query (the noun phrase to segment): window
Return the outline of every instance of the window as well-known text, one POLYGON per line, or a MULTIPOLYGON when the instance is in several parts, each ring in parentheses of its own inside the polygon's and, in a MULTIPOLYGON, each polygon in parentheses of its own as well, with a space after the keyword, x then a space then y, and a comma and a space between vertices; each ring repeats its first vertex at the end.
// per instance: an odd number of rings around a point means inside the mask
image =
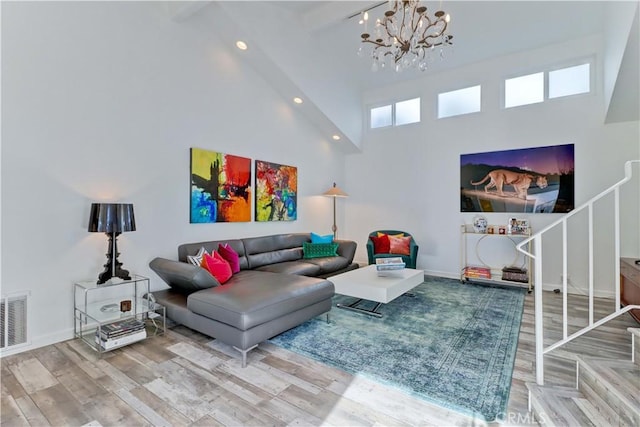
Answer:
POLYGON ((537 73, 505 80, 505 108, 507 108, 536 103, 543 102, 544 100, 544 72, 537 73))
POLYGON ((407 124, 420 122, 420 98, 416 98, 398 102, 392 104, 376 107, 370 109, 370 128, 372 129, 391 126, 399 126, 407 124))
POLYGON ((480 85, 438 94, 438 118, 442 118, 466 114, 481 111, 481 86, 480 85))
POLYGON ((386 105, 381 107, 371 108, 371 128, 377 128, 384 127, 392 125, 392 105, 386 105))
POLYGON ((590 92, 590 63, 580 65, 561 69, 549 72, 549 99, 590 92))
POLYGON ((591 79, 590 72, 591 62, 559 69, 553 71, 543 72, 536 73, 505 80, 505 108, 513 107, 542 102, 546 99, 550 99, 591 92, 591 79), (545 89, 547 94, 545 97, 545 89))
POLYGON ((409 100, 395 103, 395 125, 398 126, 413 123, 420 122, 420 98, 417 98, 409 100))

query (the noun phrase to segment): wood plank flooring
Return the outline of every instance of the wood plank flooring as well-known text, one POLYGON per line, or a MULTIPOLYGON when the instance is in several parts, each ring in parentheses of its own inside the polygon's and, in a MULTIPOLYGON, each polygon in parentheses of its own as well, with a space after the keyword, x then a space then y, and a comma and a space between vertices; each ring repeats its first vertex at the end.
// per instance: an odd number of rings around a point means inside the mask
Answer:
MULTIPOLYGON (((0 422, 1 426, 170 426, 282 426, 286 425, 379 426, 461 426, 482 425, 479 421, 427 403, 396 390, 321 364, 267 343, 249 353, 249 367, 241 369, 238 352, 210 338, 179 326, 160 336, 108 353, 101 359, 81 341, 71 340, 1 359, 1 407, 0 422)), ((575 362, 571 361, 573 350, 588 356, 630 358, 631 338, 626 328, 638 324, 627 314, 552 355, 546 356, 546 383, 570 386, 575 384, 575 362)), ((533 421, 527 411, 527 394, 525 383, 535 381, 534 352, 533 293, 526 297, 508 408, 503 425, 529 425, 533 421)), ((545 292, 545 333, 549 336, 560 336, 561 295, 545 292)), ((570 296, 570 323, 577 325, 584 323, 586 297, 570 296)), ((608 314, 613 302, 596 298, 597 318, 608 314)))

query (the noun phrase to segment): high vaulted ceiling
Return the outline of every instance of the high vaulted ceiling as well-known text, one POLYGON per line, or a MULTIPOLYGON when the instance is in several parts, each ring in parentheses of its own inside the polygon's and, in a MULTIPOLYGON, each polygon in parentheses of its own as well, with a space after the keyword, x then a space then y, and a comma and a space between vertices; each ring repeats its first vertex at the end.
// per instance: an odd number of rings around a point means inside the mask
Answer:
MULTIPOLYGON (((414 70, 398 73, 389 69, 372 72, 370 58, 361 58, 356 55, 363 29, 358 23, 358 17, 347 19, 350 15, 382 2, 360 1, 276 1, 270 3, 297 14, 314 41, 313 49, 321 49, 331 53, 332 60, 350 72, 356 82, 364 89, 394 82, 417 78, 432 72, 437 72, 504 55, 545 46, 602 32, 604 23, 604 2, 589 1, 422 1, 431 13, 441 9, 450 14, 449 32, 454 36, 454 49, 445 53, 445 60, 436 60, 431 69, 424 72, 414 70)), ((370 11, 370 19, 382 17, 387 7, 383 5, 370 11)))
MULTIPOLYGON (((390 69, 371 72, 371 59, 357 56, 362 28, 358 23, 357 13, 378 4, 382 1, 257 1, 169 2, 169 8, 175 19, 184 19, 209 4, 213 30, 231 46, 240 38, 249 44, 249 50, 242 53, 243 58, 250 64, 288 100, 298 95, 306 100, 300 110, 327 135, 337 134, 341 136, 340 146, 347 152, 357 151, 360 145, 362 129, 362 93, 368 89, 413 79, 501 56, 534 49, 611 30, 612 3, 617 11, 631 16, 622 16, 626 26, 623 42, 627 51, 619 54, 619 64, 612 82, 616 82, 620 74, 624 79, 624 89, 610 88, 606 117, 607 121, 638 120, 639 110, 638 103, 638 1, 615 2, 607 1, 449 1, 422 1, 432 13, 441 8, 451 15, 450 32, 454 37, 454 48, 445 52, 444 61, 436 60, 425 73, 413 69, 398 73, 390 69)), ((372 19, 382 16, 387 7, 382 4, 369 12, 372 19)))

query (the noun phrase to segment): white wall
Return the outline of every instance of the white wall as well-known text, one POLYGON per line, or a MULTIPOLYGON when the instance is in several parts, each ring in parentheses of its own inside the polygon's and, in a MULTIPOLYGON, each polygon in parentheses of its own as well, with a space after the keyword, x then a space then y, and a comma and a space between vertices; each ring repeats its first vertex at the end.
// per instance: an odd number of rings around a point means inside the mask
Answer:
POLYGON ((170 20, 163 3, 135 2, 2 2, 2 294, 24 289, 31 291, 29 334, 33 347, 72 337, 72 282, 96 277, 106 260, 107 236, 86 231, 91 201, 133 202, 138 231, 121 235, 118 242, 124 267, 152 278, 153 289, 164 285, 147 266, 155 256, 176 257, 178 244, 183 242, 306 231, 331 232, 331 200, 317 195, 343 179, 344 159, 289 103, 274 92, 251 67, 243 65, 233 48, 221 44, 210 25, 210 10, 179 24, 170 20), (298 166, 299 178, 298 221, 283 223, 247 223, 189 224, 189 147, 198 147, 257 159, 298 166))
MULTIPOLYGON (((422 123, 394 128, 365 131, 362 154, 348 155, 346 164, 347 178, 345 187, 351 196, 347 202, 347 234, 360 242, 356 259, 366 260, 365 242, 369 231, 383 228, 404 230, 413 234, 420 246, 418 267, 438 276, 460 277, 460 223, 471 223, 474 213, 460 213, 460 154, 574 143, 575 147, 575 199, 576 207, 623 178, 625 161, 640 158, 639 126, 637 121, 604 126, 604 99, 602 85, 602 42, 599 36, 594 36, 532 51, 527 51, 424 78, 371 91, 365 94, 365 106, 421 96, 422 100, 422 123), (572 59, 595 58, 595 90, 590 94, 552 100, 539 104, 509 109, 501 108, 502 79, 572 64, 572 59), (435 118, 437 114, 437 93, 482 84, 482 112, 439 120, 435 118)), ((624 214, 622 256, 640 256, 639 217, 640 171, 635 167, 634 184, 623 192, 624 214)), ((535 232, 559 217, 555 214, 518 215, 529 219, 535 232)), ((545 283, 560 282, 560 270, 551 262, 545 274, 545 283)), ((509 213, 485 214, 491 224, 506 224, 509 213)), ((600 242, 596 254, 596 258, 609 257, 612 251, 610 242, 600 242)), ((577 251, 586 247, 584 238, 571 236, 577 251)), ((489 253, 488 258, 500 263, 500 253, 489 253)), ((505 249, 507 265, 513 258, 513 252, 505 249)), ((575 276, 576 287, 582 287, 581 277, 575 276)), ((606 236, 611 234, 596 227, 597 233, 606 236)))

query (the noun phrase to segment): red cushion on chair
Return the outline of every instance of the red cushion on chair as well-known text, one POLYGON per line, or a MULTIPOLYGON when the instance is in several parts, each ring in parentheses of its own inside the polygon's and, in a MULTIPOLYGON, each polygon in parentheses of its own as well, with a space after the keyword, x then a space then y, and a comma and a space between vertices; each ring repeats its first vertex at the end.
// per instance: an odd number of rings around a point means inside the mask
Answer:
POLYGON ((394 254, 406 255, 410 255, 410 246, 411 238, 410 236, 402 237, 397 237, 389 236, 390 246, 389 253, 394 254))
POLYGON ((370 236, 371 241, 373 242, 374 248, 374 254, 388 254, 390 251, 390 240, 388 235, 383 235, 379 237, 374 236, 370 236))

